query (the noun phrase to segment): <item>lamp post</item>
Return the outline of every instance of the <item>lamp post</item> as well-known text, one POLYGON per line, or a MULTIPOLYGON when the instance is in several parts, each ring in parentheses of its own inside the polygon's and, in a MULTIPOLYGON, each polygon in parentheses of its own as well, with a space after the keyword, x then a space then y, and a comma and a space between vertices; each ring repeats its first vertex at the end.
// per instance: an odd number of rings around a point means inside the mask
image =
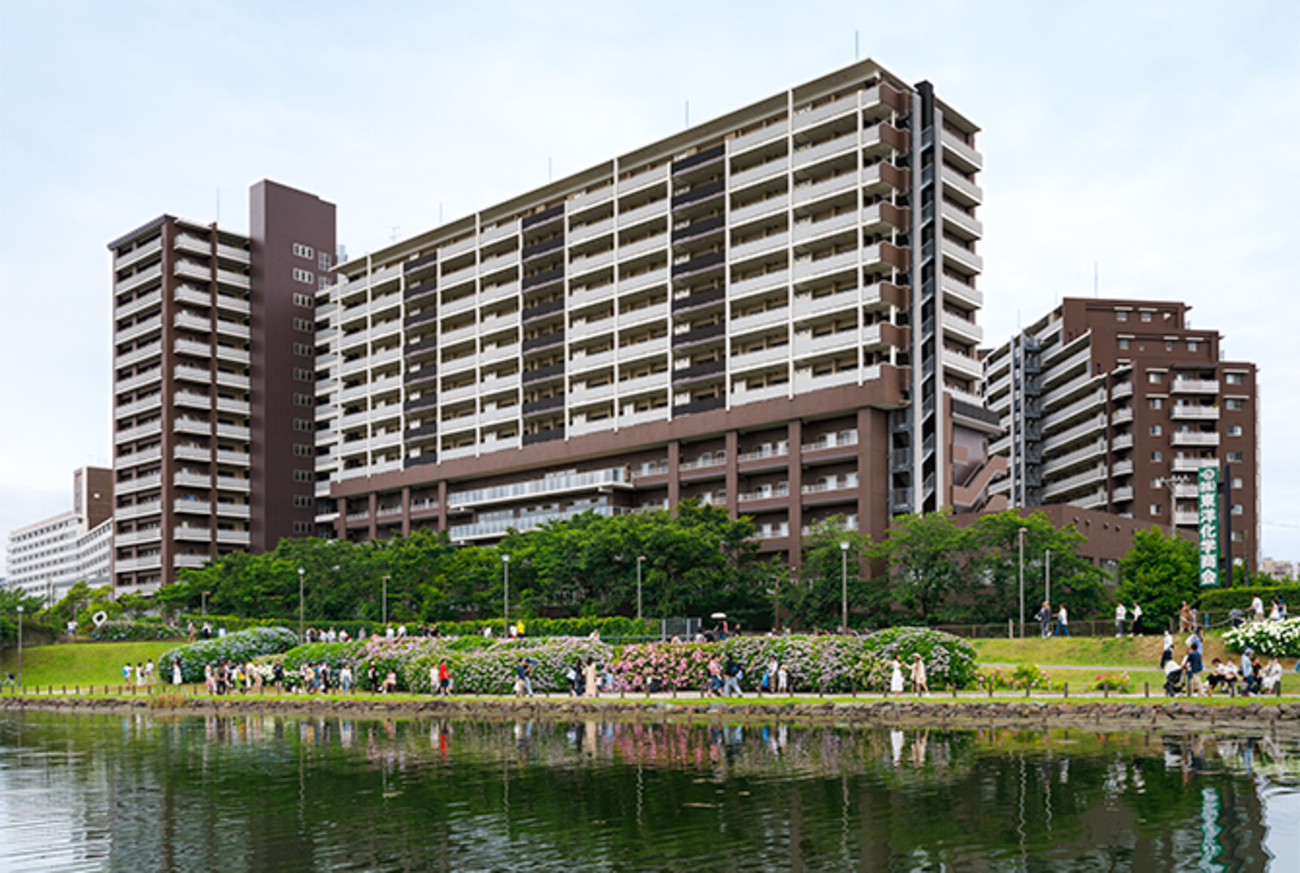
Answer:
POLYGON ((637 620, 639 624, 642 620, 642 566, 645 560, 645 556, 637 556, 637 620))
POLYGON ((201 594, 201 616, 206 618, 206 599, 210 592, 208 591, 202 591, 201 594))
POLYGON ((1024 639, 1025 610, 1024 589, 1024 536, 1028 530, 1024 527, 1020 527, 1018 533, 1019 557, 1019 607, 1020 637, 1024 639))
POLYGON ((21 604, 16 607, 18 616, 18 638, 17 661, 17 674, 18 684, 22 686, 22 653, 23 639, 22 628, 24 608, 21 604))
POLYGON ((383 575, 382 580, 381 611, 381 616, 382 624, 387 625, 386 592, 387 584, 390 578, 390 575, 383 575))
POLYGON ((507 639, 509 636, 508 626, 509 603, 509 570, 510 554, 502 554, 504 581, 504 600, 503 623, 503 634, 507 639))
POLYGON ((1051 569, 1051 549, 1045 551, 1045 600, 1050 604, 1051 600, 1050 595, 1050 585, 1051 579, 1050 575, 1051 569))
POLYGON ((299 638, 300 644, 303 640, 305 627, 304 617, 305 613, 304 608, 304 580, 305 572, 304 568, 298 567, 299 587, 299 613, 300 621, 299 638))
POLYGON ((848 635, 848 615, 847 592, 847 555, 849 548, 849 544, 846 540, 839 543, 842 554, 842 633, 848 635))

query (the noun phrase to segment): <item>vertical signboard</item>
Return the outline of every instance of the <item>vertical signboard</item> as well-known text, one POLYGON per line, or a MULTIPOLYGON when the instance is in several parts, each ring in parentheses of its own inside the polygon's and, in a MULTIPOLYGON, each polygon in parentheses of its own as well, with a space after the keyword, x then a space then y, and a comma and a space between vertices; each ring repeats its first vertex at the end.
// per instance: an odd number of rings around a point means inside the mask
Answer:
POLYGON ((1199 469, 1197 479, 1197 505, 1199 540, 1199 578, 1201 586, 1213 586, 1219 582, 1219 532, 1220 524, 1218 478, 1218 467, 1204 466, 1199 469))

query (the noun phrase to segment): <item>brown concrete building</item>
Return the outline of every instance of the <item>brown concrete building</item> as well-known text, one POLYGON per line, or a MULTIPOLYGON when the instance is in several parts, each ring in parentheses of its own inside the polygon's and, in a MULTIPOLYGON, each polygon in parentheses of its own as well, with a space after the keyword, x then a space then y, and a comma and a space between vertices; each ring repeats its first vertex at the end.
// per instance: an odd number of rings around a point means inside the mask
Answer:
POLYGON ((1231 537, 1220 548, 1256 568, 1259 548, 1258 418, 1256 367, 1250 363, 1225 361, 1218 331, 1191 328, 1186 317, 1191 307, 1178 302, 1066 298, 1062 305, 985 358, 985 398, 1007 432, 991 449, 1008 460, 1007 473, 990 486, 993 493, 1007 496, 1013 507, 1063 503, 1107 512, 1164 527, 1197 528, 1195 473, 1204 465, 1219 467, 1230 496, 1225 502, 1223 528, 1231 524, 1231 537))
POLYGON ((797 556, 801 531, 830 514, 879 537, 892 514, 952 507, 974 511, 989 505, 986 440, 999 429, 978 396, 980 239, 977 126, 936 97, 929 83, 910 85, 866 60, 341 266, 339 285, 317 295, 320 345, 328 348, 318 384, 318 521, 323 532, 371 540, 424 527, 447 530, 456 542, 478 542, 585 511, 612 514, 667 507, 692 497, 755 518, 766 550, 797 556))
POLYGON ((115 586, 147 591, 172 580, 178 568, 200 566, 212 556, 230 551, 271 549, 281 537, 311 533, 313 525, 315 326, 313 310, 316 292, 330 284, 334 249, 334 205, 267 180, 253 186, 250 199, 250 236, 164 214, 111 243, 114 276, 115 586))

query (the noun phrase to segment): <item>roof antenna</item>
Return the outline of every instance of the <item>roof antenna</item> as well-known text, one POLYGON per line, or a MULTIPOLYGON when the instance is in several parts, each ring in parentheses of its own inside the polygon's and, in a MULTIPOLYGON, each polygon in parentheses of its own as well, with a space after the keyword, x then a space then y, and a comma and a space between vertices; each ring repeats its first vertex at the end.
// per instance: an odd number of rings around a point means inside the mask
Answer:
POLYGON ((855 62, 860 60, 859 33, 859 30, 855 30, 855 62))
POLYGON ((399 229, 400 231, 400 226, 390 226, 391 236, 390 238, 392 243, 396 243, 397 233, 399 229))

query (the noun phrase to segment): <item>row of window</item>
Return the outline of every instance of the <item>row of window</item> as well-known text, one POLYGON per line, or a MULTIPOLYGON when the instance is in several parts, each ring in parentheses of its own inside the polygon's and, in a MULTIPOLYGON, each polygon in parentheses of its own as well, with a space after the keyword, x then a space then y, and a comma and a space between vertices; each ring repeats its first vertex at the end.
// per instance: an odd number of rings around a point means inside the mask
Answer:
MULTIPOLYGON (((1243 428, 1239 425, 1229 425, 1227 428, 1227 436, 1234 437, 1243 436, 1243 428)), ((1163 432, 1163 426, 1160 424, 1154 424, 1149 427, 1150 436, 1160 436, 1163 432)), ((1188 433, 1192 432, 1189 426, 1180 426, 1176 432, 1179 433, 1188 433)))
MULTIPOLYGON (((1224 374, 1224 380, 1226 384, 1235 385, 1240 385, 1244 384, 1244 373, 1234 372, 1228 372, 1224 374)), ((1148 371, 1147 376, 1147 381, 1151 384, 1163 384, 1165 375, 1163 371, 1148 371)))
MULTIPOLYGON (((292 248, 294 256, 309 260, 313 259, 316 253, 312 246, 300 243, 293 243, 292 248)), ((317 265, 320 270, 328 270, 332 265, 332 256, 326 252, 320 252, 317 261, 317 265)))
MULTIPOLYGON (((1125 337, 1121 337, 1118 341, 1118 347, 1122 350, 1129 350, 1132 339, 1125 337)), ((1197 352, 1199 349, 1200 341, 1196 340, 1187 340, 1187 352, 1197 352)), ((1167 339, 1164 343, 1166 351, 1174 351, 1174 342, 1167 339)))
MULTIPOLYGON (((1245 400, 1241 398, 1229 398, 1225 400, 1225 408, 1234 411, 1244 410, 1245 400)), ((1163 408, 1165 398, 1161 397, 1150 397, 1148 400, 1148 408, 1158 410, 1163 408)), ((1193 404, 1185 404, 1184 405, 1190 406, 1193 404)))
MULTIPOLYGON (((1231 451, 1227 453, 1227 463, 1244 463, 1244 453, 1240 451, 1231 451)), ((1163 453, 1159 450, 1151 451, 1150 458, 1153 461, 1158 462, 1163 460, 1163 453)))

